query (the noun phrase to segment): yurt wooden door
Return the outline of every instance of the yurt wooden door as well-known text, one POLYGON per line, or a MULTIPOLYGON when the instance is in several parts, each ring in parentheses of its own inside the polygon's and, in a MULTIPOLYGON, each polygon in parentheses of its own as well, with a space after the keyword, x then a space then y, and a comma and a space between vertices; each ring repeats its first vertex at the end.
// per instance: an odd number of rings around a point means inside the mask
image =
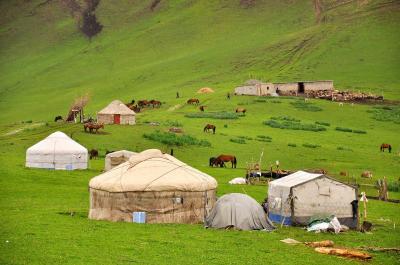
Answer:
POLYGON ((120 114, 114 114, 114 124, 120 124, 120 114))

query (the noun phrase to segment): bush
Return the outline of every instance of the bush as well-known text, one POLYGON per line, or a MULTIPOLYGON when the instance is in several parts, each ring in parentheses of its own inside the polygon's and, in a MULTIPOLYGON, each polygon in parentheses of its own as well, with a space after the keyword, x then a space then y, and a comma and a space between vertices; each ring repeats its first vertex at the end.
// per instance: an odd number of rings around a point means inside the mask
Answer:
POLYGON ((240 144, 246 144, 246 141, 243 139, 230 139, 230 142, 232 142, 240 144))
POLYGON ((388 191, 397 192, 399 192, 400 190, 400 181, 396 181, 392 182, 389 182, 387 185, 388 191))
POLYGON ((320 145, 314 144, 312 144, 306 143, 302 145, 304 147, 309 148, 313 148, 322 147, 320 145))
POLYGON ((273 139, 269 136, 263 135, 257 135, 257 138, 266 139, 273 139))
POLYGON ((297 145, 293 143, 288 143, 288 146, 291 147, 297 147, 297 145))
POLYGON ((292 105, 297 109, 303 110, 305 111, 309 111, 313 112, 322 111, 322 108, 319 107, 312 103, 298 100, 297 101, 291 102, 289 103, 292 105))
POLYGON ((296 130, 301 130, 318 132, 319 131, 325 131, 326 129, 325 127, 314 124, 302 124, 299 120, 286 116, 283 116, 279 117, 272 117, 269 121, 265 121, 262 123, 273 128, 287 129, 296 130))
POLYGON ((205 140, 199 140, 189 135, 185 135, 179 136, 173 133, 163 132, 158 131, 148 134, 143 134, 143 137, 147 139, 155 141, 168 145, 182 146, 187 145, 196 145, 200 146, 209 147, 211 146, 211 143, 205 140))
POLYGON ((201 112, 197 113, 190 113, 185 115, 185 117, 192 118, 201 118, 220 119, 238 119, 240 115, 236 114, 238 113, 230 112, 201 112))
POLYGON ((168 120, 164 123, 166 126, 175 127, 183 127, 183 124, 178 121, 172 121, 168 120))
POLYGON ((253 138, 252 137, 244 136, 238 136, 238 138, 243 139, 249 140, 253 140, 253 138))
POLYGON ((345 132, 352 132, 352 129, 348 128, 340 127, 336 127, 335 130, 345 132))
POLYGON ((316 124, 329 127, 330 125, 331 124, 327 122, 323 122, 317 121, 314 123, 316 124))
POLYGON ((336 150, 345 151, 352 151, 350 152, 354 151, 352 149, 340 146, 336 148, 338 149, 336 150))
POLYGON ((340 127, 336 127, 335 130, 345 132, 349 132, 361 134, 365 134, 368 132, 361 130, 357 130, 348 128, 340 127))
POLYGON ((226 124, 225 123, 223 127, 225 128, 228 128, 228 125, 226 124))
POLYGON ((372 117, 370 118, 377 120, 377 121, 392 122, 399 124, 400 124, 400 107, 378 106, 376 106, 369 110, 367 110, 368 113, 372 113, 372 117))

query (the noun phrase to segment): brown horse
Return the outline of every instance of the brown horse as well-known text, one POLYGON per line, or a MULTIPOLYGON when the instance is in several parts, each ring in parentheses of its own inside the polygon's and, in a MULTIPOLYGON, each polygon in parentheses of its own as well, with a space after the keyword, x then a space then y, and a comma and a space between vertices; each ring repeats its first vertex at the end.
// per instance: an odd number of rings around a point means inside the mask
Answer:
POLYGON ((150 100, 149 103, 154 107, 152 108, 159 107, 160 107, 162 103, 159 101, 152 99, 154 100, 150 100))
POLYGON ((392 148, 390 144, 383 143, 380 147, 380 151, 383 152, 385 152, 383 151, 387 148, 390 154, 392 149, 392 148))
POLYGON ((193 98, 191 100, 190 98, 187 102, 187 104, 199 104, 200 103, 199 99, 193 98))
POLYGON ((91 149, 89 152, 90 157, 90 161, 92 159, 98 158, 99 152, 98 154, 98 150, 94 149, 91 149))
POLYGON ((142 108, 145 107, 149 106, 150 105, 152 104, 147 100, 139 100, 138 102, 138 106, 142 108))
POLYGON ((244 108, 236 108, 236 113, 239 113, 240 112, 244 114, 246 113, 246 109, 244 108))
POLYGON ((213 134, 215 134, 216 126, 211 124, 207 124, 204 128, 204 130, 202 131, 207 132, 210 130, 214 131, 213 132, 213 134))
POLYGON ((93 133, 94 130, 96 134, 100 128, 104 129, 104 124, 100 123, 102 124, 89 123, 85 123, 84 125, 84 129, 86 133, 88 128, 89 130, 90 131, 88 132, 93 133))
POLYGON ((205 107, 207 106, 203 106, 203 105, 199 107, 199 110, 203 112, 205 111, 205 107))
MULTIPOLYGON (((229 162, 229 160, 232 164, 232 168, 236 168, 237 162, 237 160, 235 156, 229 155, 220 155, 214 160, 213 165, 218 165, 222 163, 229 162)), ((225 164, 224 165, 225 167, 225 164)))

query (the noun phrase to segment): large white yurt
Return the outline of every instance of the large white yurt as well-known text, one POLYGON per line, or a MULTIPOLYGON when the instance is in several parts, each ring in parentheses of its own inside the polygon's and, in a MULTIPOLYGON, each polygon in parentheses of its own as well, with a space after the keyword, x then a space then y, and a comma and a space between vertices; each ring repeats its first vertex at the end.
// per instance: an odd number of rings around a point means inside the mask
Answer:
POLYGON ((110 153, 108 153, 105 158, 105 171, 108 171, 113 168, 129 160, 129 158, 133 155, 138 154, 135 152, 133 152, 125 150, 120 150, 110 153))
POLYGON ((53 133, 46 138, 27 149, 26 154, 26 167, 41 168, 61 170, 87 169, 88 154, 88 150, 84 147, 70 138, 62 132, 58 131, 53 133))
POLYGON ((146 223, 201 223, 215 204, 216 196, 217 181, 212 177, 196 169, 191 167, 175 158, 156 149, 150 149, 129 157, 128 161, 90 180, 89 186, 90 194, 90 208, 89 219, 132 222, 139 213, 143 215, 146 223))

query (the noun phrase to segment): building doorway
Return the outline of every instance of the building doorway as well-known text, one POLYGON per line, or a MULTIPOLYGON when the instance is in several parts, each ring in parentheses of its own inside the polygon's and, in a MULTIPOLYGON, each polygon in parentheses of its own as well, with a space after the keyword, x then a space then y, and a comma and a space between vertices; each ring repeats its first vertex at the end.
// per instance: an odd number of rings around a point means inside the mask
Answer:
POLYGON ((304 89, 304 83, 303 82, 299 82, 298 85, 298 93, 300 94, 304 94, 305 90, 304 89))
POLYGON ((114 124, 120 124, 120 114, 114 114, 114 124))

